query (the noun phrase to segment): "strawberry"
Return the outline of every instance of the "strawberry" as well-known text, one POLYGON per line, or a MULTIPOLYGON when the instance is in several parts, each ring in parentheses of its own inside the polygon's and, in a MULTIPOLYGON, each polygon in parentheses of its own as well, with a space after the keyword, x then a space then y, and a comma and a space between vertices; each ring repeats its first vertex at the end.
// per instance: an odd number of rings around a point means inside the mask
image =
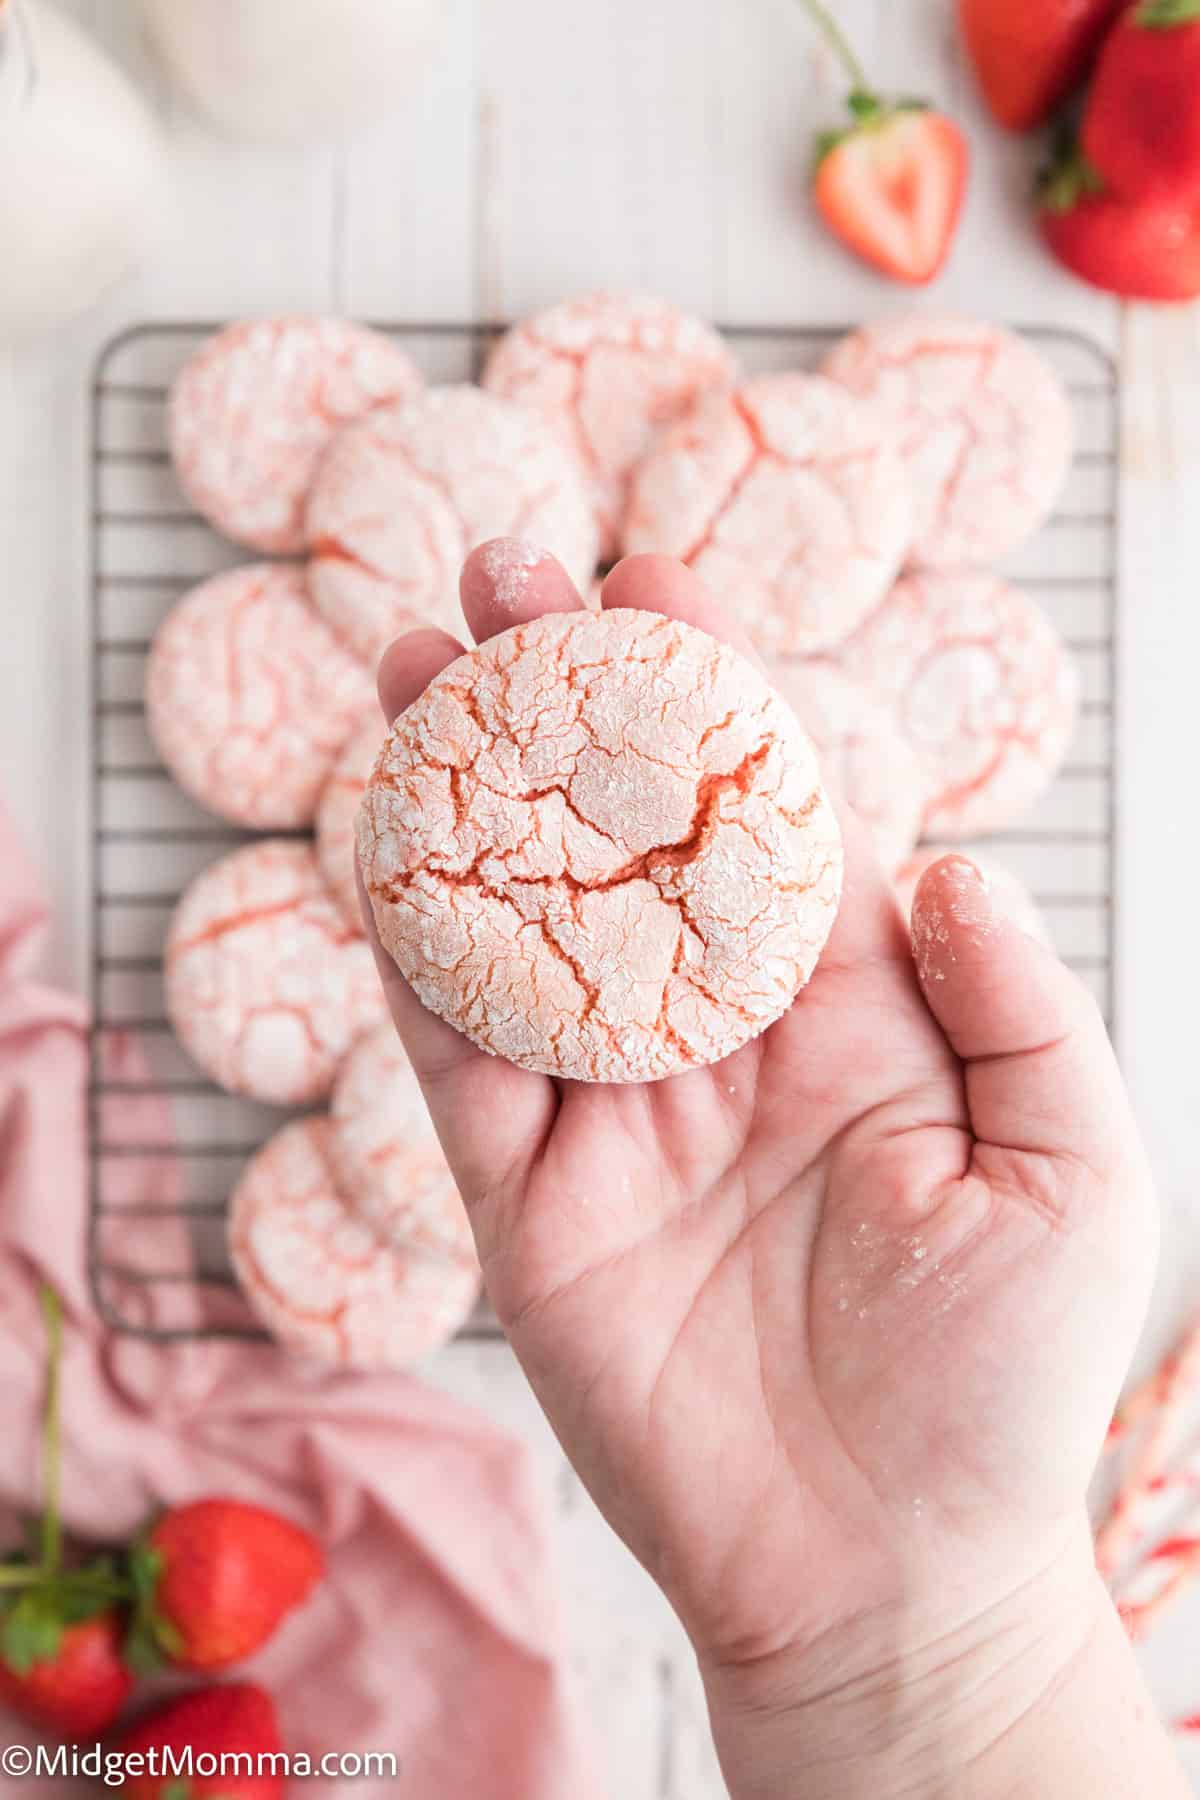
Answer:
POLYGON ((202 1800, 206 1796, 223 1800, 281 1800, 286 1787, 283 1772, 259 1759, 282 1756, 282 1744, 274 1704, 269 1694, 251 1683, 203 1688, 168 1701, 135 1723, 122 1737, 118 1747, 128 1766, 128 1758, 158 1752, 156 1772, 127 1773, 123 1789, 126 1800, 202 1800), (195 1773, 195 1765, 202 1756, 216 1758, 215 1773, 195 1773), (249 1770, 230 1761, 222 1773, 221 1758, 249 1757, 249 1770), (193 1773, 188 1774, 188 1752, 193 1773), (165 1769, 162 1755, 169 1752, 165 1769))
POLYGON ((230 1499, 214 1498, 168 1510, 131 1554, 131 1570, 140 1603, 130 1650, 137 1667, 151 1666, 163 1658, 192 1669, 217 1669, 252 1655, 270 1638, 287 1613, 302 1603, 324 1571, 322 1548, 309 1533, 271 1511, 230 1499))
POLYGON ((1172 207, 1131 203, 1104 191, 1088 165, 1076 159, 1062 166, 1043 188, 1040 217, 1041 231, 1051 251, 1068 269, 1091 284, 1127 298, 1181 303, 1200 296, 1200 219, 1190 211, 1172 207))
POLYGON ((32 1531, 31 1556, 16 1556, 0 1565, 0 1703, 68 1739, 92 1739, 113 1724, 134 1683, 121 1658, 122 1619, 113 1604, 123 1598, 125 1589, 107 1558, 77 1570, 64 1567, 59 1501, 61 1464, 60 1389, 63 1318, 56 1294, 45 1286, 40 1294, 48 1348, 43 1437, 44 1507, 32 1531))
POLYGON ((966 141, 952 120, 911 102, 889 107, 858 91, 848 101, 858 122, 848 130, 823 137, 814 185, 816 203, 830 229, 860 257, 897 281, 917 285, 933 280, 945 264, 953 242, 964 197, 968 160, 966 141))
POLYGON ((132 1690, 133 1678, 121 1659, 122 1620, 110 1607, 97 1611, 92 1617, 66 1624, 50 1604, 38 1609, 28 1603, 35 1590, 27 1590, 21 1601, 8 1612, 3 1625, 3 1659, 0 1663, 0 1703, 71 1742, 95 1739, 112 1725, 132 1690))
POLYGON ((801 0, 847 70, 853 85, 847 102, 852 124, 819 135, 813 185, 815 202, 830 230, 858 256, 893 279, 910 284, 926 284, 939 273, 949 255, 963 204, 969 158, 965 139, 956 124, 918 100, 886 101, 869 89, 862 67, 822 0, 801 0))
POLYGON ((1200 0, 1137 0, 1115 26, 1101 52, 1086 105, 1081 135, 1083 153, 1112 192, 1124 199, 1168 206, 1200 205, 1200 0))
POLYGON ((1126 0, 957 0, 960 28, 987 105, 1000 124, 1017 131, 1028 130, 1046 121, 1066 97, 1082 82, 1108 28, 1126 0))

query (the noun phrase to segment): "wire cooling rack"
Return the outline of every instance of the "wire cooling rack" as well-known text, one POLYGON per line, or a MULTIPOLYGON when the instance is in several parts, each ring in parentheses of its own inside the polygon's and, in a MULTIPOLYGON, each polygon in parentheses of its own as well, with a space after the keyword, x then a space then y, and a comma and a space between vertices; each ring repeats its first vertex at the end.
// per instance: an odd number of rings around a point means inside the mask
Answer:
MULTIPOLYGON (((92 1050, 90 1080, 91 1280, 99 1312, 114 1329, 156 1339, 259 1335, 231 1277, 223 1241, 227 1198, 240 1168, 286 1115, 222 1092, 202 1076, 174 1040, 163 1011, 162 946, 172 908, 192 875, 249 836, 201 811, 172 783, 146 735, 142 701, 145 661, 152 632, 171 605, 193 583, 248 556, 216 536, 186 505, 174 481, 166 449, 165 402, 170 380, 215 324, 138 325, 112 341, 97 359, 92 398, 92 1050)), ((1032 326, 1027 333, 1058 367, 1072 395, 1079 445, 1069 485, 1050 524, 1007 568, 1048 609, 1075 655, 1083 679, 1083 712, 1070 763, 1021 826, 979 843, 1029 884, 1049 922, 1060 952, 1091 986, 1112 1030, 1115 986, 1113 900, 1116 842, 1114 735, 1116 693, 1117 397, 1115 367, 1101 348, 1073 333, 1032 326)), ((437 323, 383 326, 435 381, 472 379, 498 326, 437 323)), ((840 331, 835 328, 724 328, 750 370, 809 365, 840 331)), ((482 1313, 466 1331, 489 1336, 495 1328, 482 1313)))

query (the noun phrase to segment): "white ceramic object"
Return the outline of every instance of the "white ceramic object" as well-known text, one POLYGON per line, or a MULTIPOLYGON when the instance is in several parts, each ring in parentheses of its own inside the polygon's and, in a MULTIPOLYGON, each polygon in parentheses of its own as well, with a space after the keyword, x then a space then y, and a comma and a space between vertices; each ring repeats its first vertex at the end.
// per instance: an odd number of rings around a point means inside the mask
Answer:
POLYGON ((383 111, 406 89, 420 68, 444 7, 444 0, 140 0, 151 38, 176 83, 200 110, 228 135, 278 142, 301 142, 335 133, 383 111))
POLYGON ((70 20, 40 0, 0 0, 0 342, 50 328, 87 309, 128 270, 157 221, 162 192, 163 167, 158 135, 148 109, 130 83, 70 20))

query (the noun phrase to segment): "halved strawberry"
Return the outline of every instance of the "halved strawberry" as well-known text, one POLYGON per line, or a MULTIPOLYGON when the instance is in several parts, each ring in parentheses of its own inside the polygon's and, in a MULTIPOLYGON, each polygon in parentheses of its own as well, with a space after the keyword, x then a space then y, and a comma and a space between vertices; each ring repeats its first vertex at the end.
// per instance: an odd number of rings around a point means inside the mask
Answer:
POLYGON ((830 229, 860 257, 894 279, 916 285, 930 282, 942 270, 952 246, 964 199, 969 160, 965 138, 953 121, 915 101, 889 105, 858 89, 848 98, 855 124, 821 137, 814 186, 815 200, 830 229))
POLYGON ((813 187, 816 205, 833 233, 861 258, 895 280, 911 284, 924 284, 935 278, 948 257, 962 209, 969 161, 966 139, 954 123, 919 100, 886 101, 870 89, 863 69, 830 8, 821 0, 802 0, 802 5, 843 66, 852 85, 847 101, 851 124, 819 135, 813 187))

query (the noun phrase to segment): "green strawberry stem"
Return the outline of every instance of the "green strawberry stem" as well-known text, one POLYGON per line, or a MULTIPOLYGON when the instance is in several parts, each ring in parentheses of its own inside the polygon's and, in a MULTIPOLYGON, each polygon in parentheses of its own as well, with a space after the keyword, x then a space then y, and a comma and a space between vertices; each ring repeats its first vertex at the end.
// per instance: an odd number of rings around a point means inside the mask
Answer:
POLYGON ((1142 0, 1142 4, 1136 7, 1133 13, 1133 22, 1143 29, 1167 31, 1197 22, 1200 18, 1200 0, 1142 0))
POLYGON ((6 1565, 0 1567, 0 1591, 28 1591, 33 1589, 69 1593, 83 1593, 109 1596, 115 1599, 129 1599, 131 1590, 129 1583, 114 1575, 98 1575, 86 1570, 46 1571, 36 1566, 6 1565))
POLYGON ((41 1538, 42 1573, 52 1575, 60 1569, 62 1557, 62 1542, 60 1504, 61 1482, 61 1390, 62 1312, 57 1294, 46 1283, 41 1286, 41 1303, 48 1347, 47 1382, 43 1438, 43 1504, 41 1538))
POLYGON ((820 0, 799 0, 802 6, 831 47, 846 71, 856 93, 867 94, 869 89, 866 73, 850 44, 828 7, 820 0))

